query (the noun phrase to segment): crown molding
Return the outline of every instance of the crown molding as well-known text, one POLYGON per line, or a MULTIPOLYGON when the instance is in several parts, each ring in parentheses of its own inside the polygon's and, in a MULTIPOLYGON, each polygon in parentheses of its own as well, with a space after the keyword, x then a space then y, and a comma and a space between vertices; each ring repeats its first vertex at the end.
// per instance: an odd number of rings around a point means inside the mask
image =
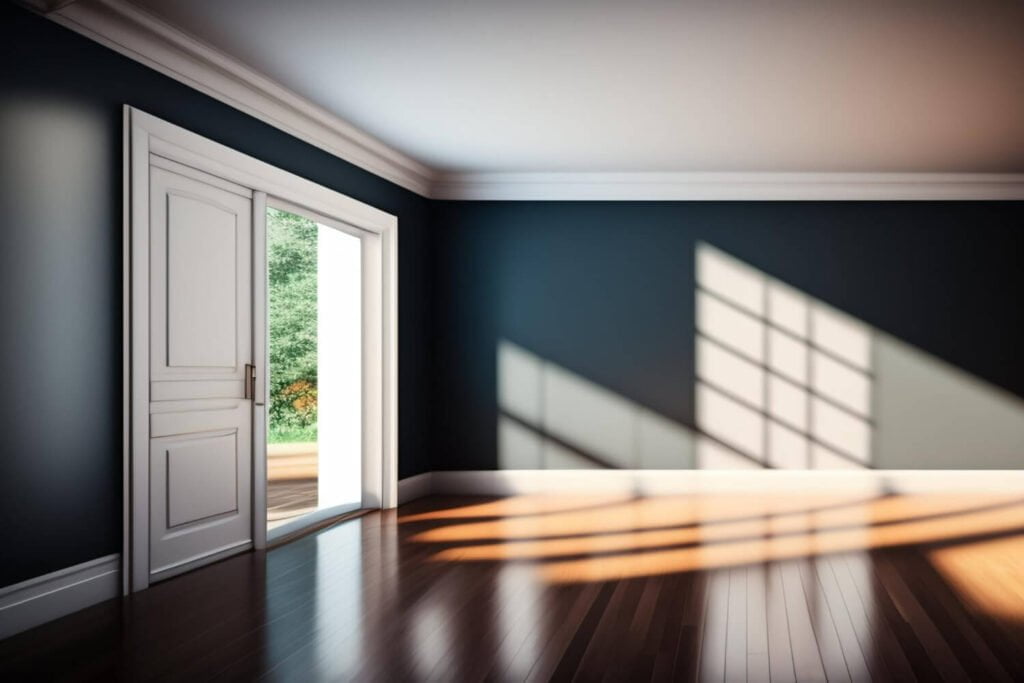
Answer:
POLYGON ((43 14, 48 14, 56 11, 76 2, 78 0, 16 0, 16 4, 19 4, 33 11, 43 14))
POLYGON ((19 0, 21 4, 112 49, 376 175, 428 198, 455 200, 648 201, 855 200, 1024 200, 1024 174, 920 173, 658 172, 491 172, 441 173, 393 148, 229 56, 201 42, 125 0, 19 0))
POLYGON ((438 199, 461 200, 679 201, 824 200, 1024 200, 1024 174, 882 173, 670 173, 471 173, 442 175, 433 185, 431 196, 438 199))
POLYGON ((33 0, 24 3, 54 21, 290 134, 394 183, 422 195, 428 195, 434 173, 430 168, 358 129, 354 126, 232 58, 204 44, 149 13, 123 0, 79 0, 71 3, 33 0))

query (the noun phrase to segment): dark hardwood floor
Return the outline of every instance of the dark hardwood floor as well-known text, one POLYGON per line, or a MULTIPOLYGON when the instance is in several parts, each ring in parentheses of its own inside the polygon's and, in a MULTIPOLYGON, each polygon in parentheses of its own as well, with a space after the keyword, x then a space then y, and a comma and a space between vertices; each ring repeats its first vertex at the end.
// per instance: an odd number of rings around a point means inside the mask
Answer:
POLYGON ((113 600, 0 642, 0 680, 440 680, 965 681, 1024 681, 1024 499, 1005 495, 747 495, 644 498, 549 496, 497 499, 427 497, 395 511, 370 513, 265 553, 245 554, 167 581, 124 600, 113 600))

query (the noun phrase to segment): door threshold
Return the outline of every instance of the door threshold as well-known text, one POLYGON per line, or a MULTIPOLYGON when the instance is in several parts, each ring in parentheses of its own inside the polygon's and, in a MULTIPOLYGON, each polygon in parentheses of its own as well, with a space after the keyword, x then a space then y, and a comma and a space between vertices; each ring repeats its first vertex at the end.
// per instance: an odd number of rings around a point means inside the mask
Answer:
POLYGON ((372 512, 375 508, 361 508, 336 515, 309 525, 268 542, 266 548, 268 551, 306 536, 343 522, 358 518, 372 512))

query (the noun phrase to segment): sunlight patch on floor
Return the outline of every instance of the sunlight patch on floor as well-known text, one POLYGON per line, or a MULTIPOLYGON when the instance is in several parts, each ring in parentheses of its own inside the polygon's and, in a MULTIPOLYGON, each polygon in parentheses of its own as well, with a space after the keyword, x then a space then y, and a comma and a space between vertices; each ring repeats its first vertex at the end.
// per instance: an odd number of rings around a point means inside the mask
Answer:
POLYGON ((929 553, 929 559, 935 568, 966 600, 971 607, 987 615, 1024 624, 1024 587, 1021 582, 1024 572, 1024 533, 1011 536, 942 548, 929 553))
MULTIPOLYGON (((866 498, 861 494, 700 495, 643 498, 630 501, 610 500, 608 505, 594 507, 595 501, 588 497, 589 508, 573 497, 520 497, 451 509, 462 512, 438 519, 488 516, 509 510, 510 518, 439 525, 412 535, 415 542, 447 545, 431 557, 440 562, 524 560, 536 563, 541 576, 553 583, 611 580, 726 567, 904 545, 962 541, 967 544, 935 552, 948 573, 975 557, 964 550, 978 545, 972 541, 987 534, 1014 533, 1024 528, 1024 499, 1015 494, 912 494, 866 498)), ((1023 541, 1015 551, 1005 546, 1013 561, 990 563, 991 573, 1020 571, 1024 560, 1023 541)), ((430 521, 433 517, 411 516, 404 521, 430 521)))

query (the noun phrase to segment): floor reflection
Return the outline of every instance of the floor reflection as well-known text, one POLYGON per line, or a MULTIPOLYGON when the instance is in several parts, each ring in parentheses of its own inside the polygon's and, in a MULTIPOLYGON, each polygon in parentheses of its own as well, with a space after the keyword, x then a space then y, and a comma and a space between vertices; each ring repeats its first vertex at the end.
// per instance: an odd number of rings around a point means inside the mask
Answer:
POLYGON ((0 680, 267 680, 338 681, 707 680, 711 681, 882 680, 1024 681, 1024 501, 1005 493, 868 496, 862 491, 639 498, 553 495, 498 499, 429 497, 392 511, 373 512, 263 553, 245 554, 158 584, 126 601, 101 605, 0 643, 0 680))
MULTIPOLYGON (((499 603, 548 604, 547 610, 518 606, 520 628, 533 629, 521 637, 520 658, 545 662, 545 620, 555 595, 590 593, 587 604, 602 615, 596 624, 571 616, 568 597, 555 612, 574 629, 593 628, 577 671, 595 671, 640 661, 656 670, 684 671, 701 680, 871 680, 952 678, 1010 680, 1017 656, 1009 656, 1024 640, 1024 498, 1005 492, 882 495, 791 493, 638 498, 540 495, 481 501, 468 498, 406 511, 400 518, 403 543, 430 549, 429 560, 444 567, 475 567, 498 571, 499 603), (657 656, 668 629, 675 640, 671 667, 657 656)), ((566 671, 564 658, 544 671, 547 675, 566 671)), ((507 662, 509 648, 498 644, 494 655, 507 662)), ((514 679, 530 675, 516 668, 514 679)))

